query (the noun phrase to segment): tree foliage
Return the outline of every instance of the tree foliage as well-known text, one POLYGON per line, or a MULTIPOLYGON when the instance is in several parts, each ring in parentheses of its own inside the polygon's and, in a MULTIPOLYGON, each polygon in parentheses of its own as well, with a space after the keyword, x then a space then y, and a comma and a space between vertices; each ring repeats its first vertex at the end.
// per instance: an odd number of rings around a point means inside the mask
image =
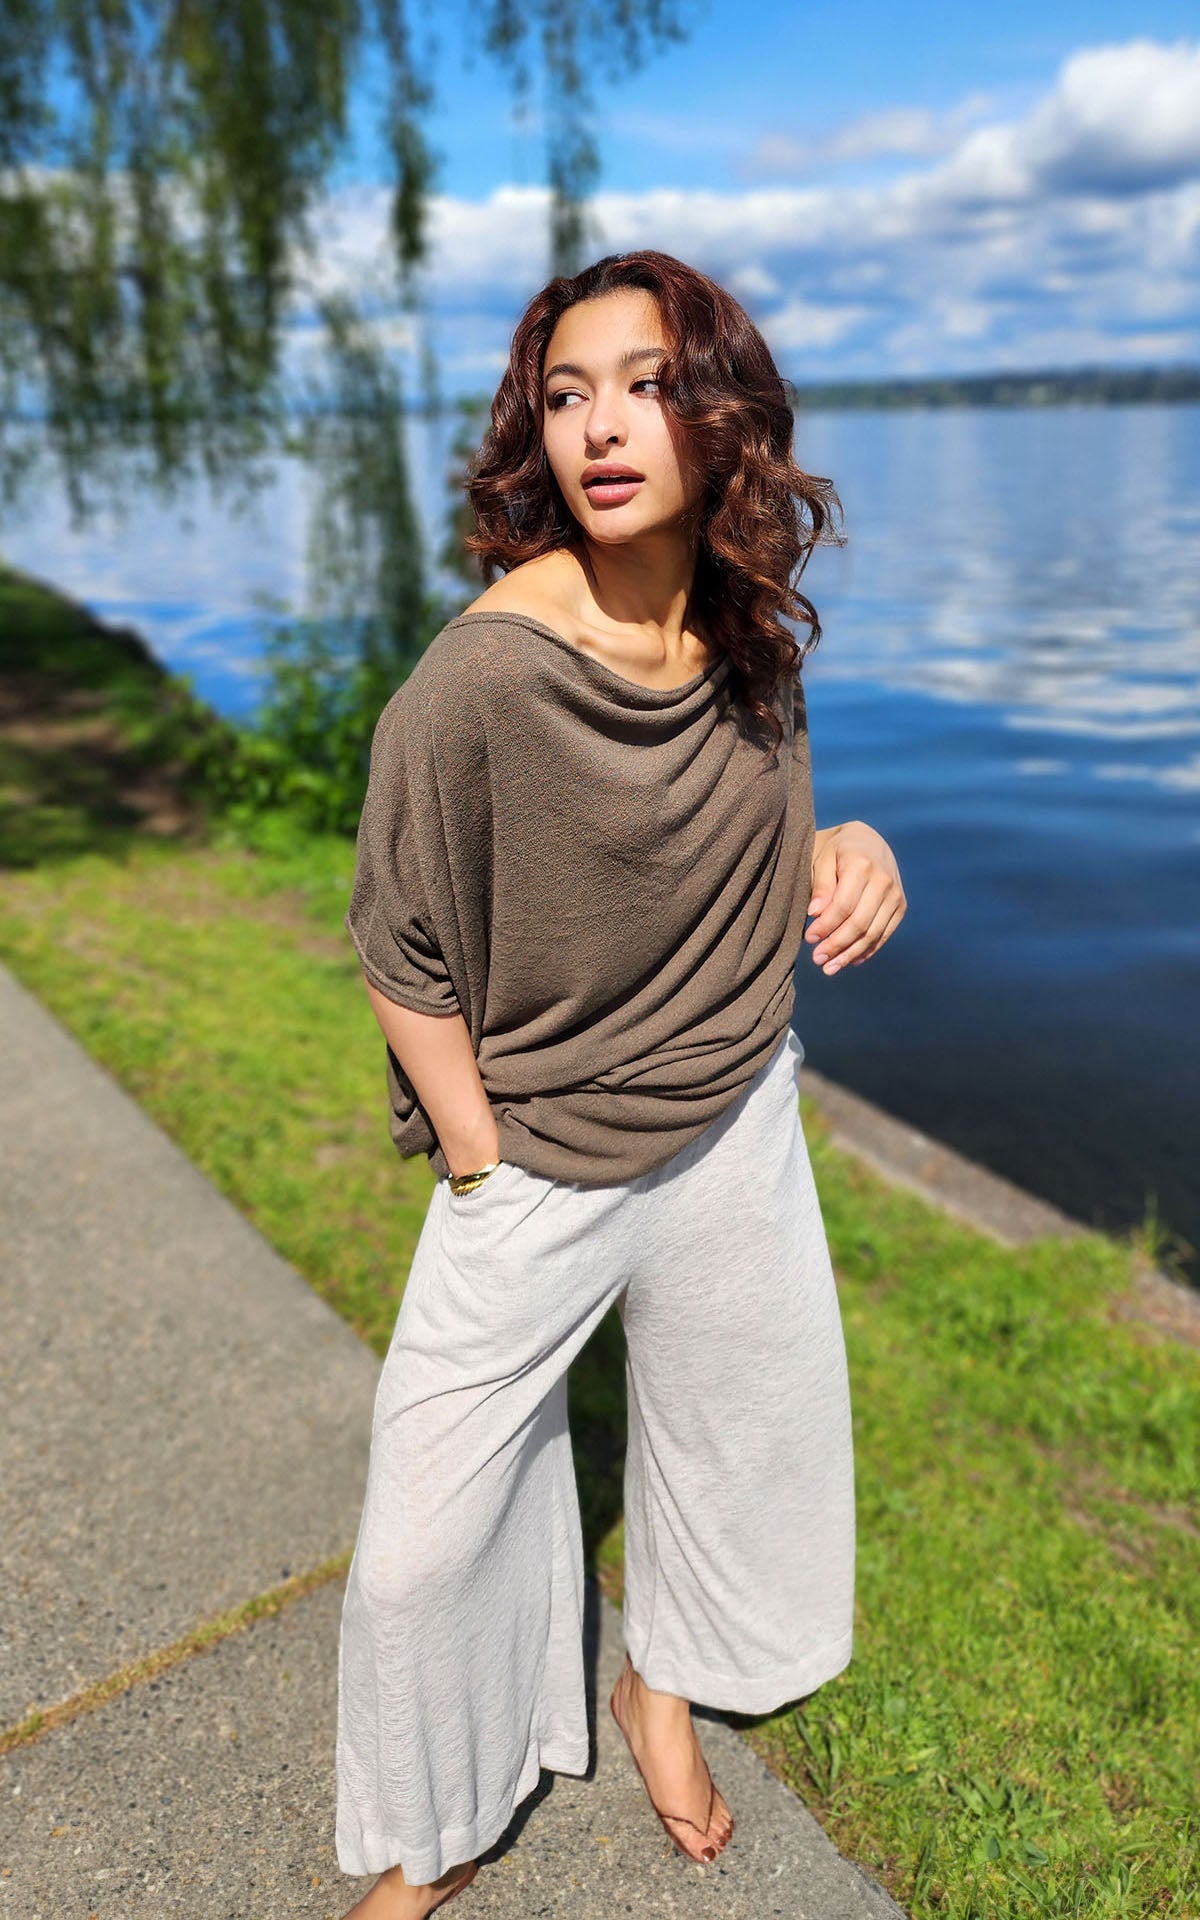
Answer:
POLYGON ((389 230, 395 297, 407 310, 419 310, 428 251, 427 211, 441 156, 431 147, 423 122, 434 101, 435 37, 422 42, 416 28, 432 20, 461 33, 467 57, 478 47, 509 75, 519 112, 527 110, 535 78, 542 82, 550 204, 549 272, 575 272, 591 237, 584 202, 599 175, 591 70, 619 80, 644 60, 651 45, 683 37, 676 0, 488 0, 482 6, 426 7, 422 24, 400 0, 6 0, 0 12, 0 487, 10 500, 25 469, 4 418, 35 415, 62 465, 77 515, 85 510, 82 479, 119 433, 144 436, 153 464, 139 479, 164 485, 198 458, 212 482, 241 477, 279 431, 280 334, 297 307, 315 303, 313 210, 347 138, 351 89, 364 74, 382 81, 381 139, 392 169, 389 230))
MULTIPOLYGON (((480 51, 507 75, 521 116, 540 90, 550 194, 549 273, 576 272, 593 238, 584 202, 600 175, 592 75, 624 79, 659 45, 685 37, 675 0, 487 0, 479 6, 400 0, 4 0, 0 10, 0 505, 11 504, 45 459, 56 461, 77 524, 90 513, 89 482, 112 507, 126 486, 134 499, 171 493, 201 469, 213 493, 254 491, 270 478, 270 456, 285 446, 312 463, 308 611, 265 638, 270 685, 254 740, 222 762, 230 789, 278 798, 303 770, 323 819, 351 813, 364 776, 371 717, 450 612, 429 590, 404 453, 405 400, 394 360, 363 309, 403 308, 415 321, 426 405, 436 403, 438 371, 424 315, 428 208, 440 161, 423 124, 435 100, 436 27, 461 34, 466 59, 480 51), (332 290, 318 226, 330 174, 347 144, 351 107, 368 95, 381 99, 380 142, 391 163, 388 251, 359 308, 345 289, 332 290), (312 326, 299 380, 288 374, 288 333, 299 320, 312 326)), ((483 424, 464 410, 455 458, 470 453, 464 436, 483 424)), ((437 557, 461 574, 461 554, 437 557)))

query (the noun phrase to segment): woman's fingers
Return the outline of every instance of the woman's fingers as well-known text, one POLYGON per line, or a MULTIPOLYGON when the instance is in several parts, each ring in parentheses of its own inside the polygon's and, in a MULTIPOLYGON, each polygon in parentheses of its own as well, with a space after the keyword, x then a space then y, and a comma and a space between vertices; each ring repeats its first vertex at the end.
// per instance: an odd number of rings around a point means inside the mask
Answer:
MULTIPOLYGON (((906 906, 902 891, 892 877, 875 867, 839 922, 817 940, 813 955, 814 961, 830 974, 870 956, 889 938, 903 916, 906 906)), ((827 919, 839 905, 836 894, 820 916, 827 919)))
POLYGON ((871 930, 870 944, 861 953, 844 958, 842 964, 858 965, 871 956, 889 939, 904 916, 904 906, 898 906, 886 921, 881 931, 876 934, 875 929, 871 930))

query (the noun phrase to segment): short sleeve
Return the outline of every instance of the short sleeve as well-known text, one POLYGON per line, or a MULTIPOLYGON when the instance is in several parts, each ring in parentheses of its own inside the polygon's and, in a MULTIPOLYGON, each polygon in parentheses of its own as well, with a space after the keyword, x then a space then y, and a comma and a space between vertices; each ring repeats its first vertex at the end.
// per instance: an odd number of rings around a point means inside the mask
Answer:
POLYGON ((435 904, 430 891, 438 885, 441 822, 437 779, 427 717, 410 681, 391 697, 377 721, 372 741, 368 786, 357 832, 355 873, 345 923, 367 978, 384 996, 415 1011, 443 1015, 461 1010, 447 963, 435 931, 435 904))

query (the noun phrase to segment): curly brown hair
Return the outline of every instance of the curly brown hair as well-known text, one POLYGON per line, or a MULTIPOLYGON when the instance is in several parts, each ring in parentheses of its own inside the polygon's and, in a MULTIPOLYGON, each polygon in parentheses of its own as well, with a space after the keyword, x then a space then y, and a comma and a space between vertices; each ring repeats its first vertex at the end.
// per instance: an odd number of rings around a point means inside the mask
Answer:
POLYGON ((546 350, 559 317, 576 303, 629 287, 655 296, 668 350, 655 375, 663 405, 684 430, 709 476, 699 511, 696 565, 685 620, 729 656, 731 690, 779 744, 782 732, 773 702, 784 677, 793 677, 822 634, 816 609, 796 584, 818 542, 845 543, 833 523, 843 510, 831 480, 804 472, 793 459, 794 414, 786 385, 761 334, 739 303, 714 280, 663 251, 648 249, 606 255, 576 275, 555 277, 529 302, 514 331, 507 367, 491 405, 491 425, 462 482, 476 527, 463 538, 464 549, 478 556, 485 582, 518 564, 573 544, 581 533, 550 468, 543 446, 543 374, 546 350), (805 622, 811 631, 804 646, 783 626, 780 615, 805 622))

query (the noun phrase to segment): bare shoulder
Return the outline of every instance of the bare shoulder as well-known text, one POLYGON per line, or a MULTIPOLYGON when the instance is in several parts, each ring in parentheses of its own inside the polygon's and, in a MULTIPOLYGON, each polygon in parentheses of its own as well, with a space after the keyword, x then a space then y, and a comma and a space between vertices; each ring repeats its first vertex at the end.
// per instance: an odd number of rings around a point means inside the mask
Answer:
POLYGON ((571 637, 573 622, 565 597, 566 573, 561 554, 551 553, 523 563, 486 588, 477 598, 462 609, 463 613, 484 613, 489 612, 522 614, 540 621, 571 637))

